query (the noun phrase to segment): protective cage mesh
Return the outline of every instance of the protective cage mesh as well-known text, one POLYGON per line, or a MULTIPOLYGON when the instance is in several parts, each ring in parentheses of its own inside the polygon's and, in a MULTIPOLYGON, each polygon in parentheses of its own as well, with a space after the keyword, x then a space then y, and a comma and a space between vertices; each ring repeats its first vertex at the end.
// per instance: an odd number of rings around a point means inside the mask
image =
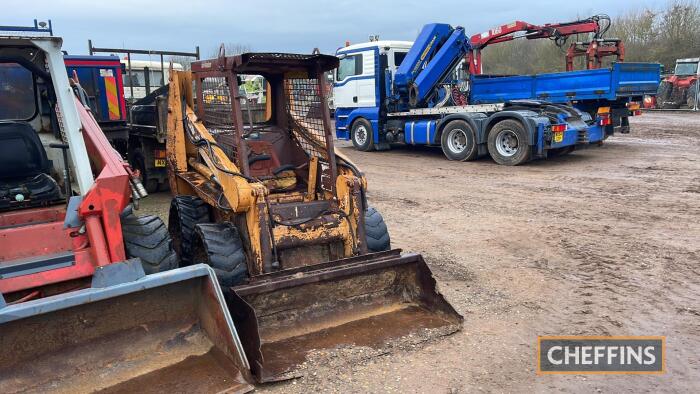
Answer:
POLYGON ((291 78, 285 80, 284 87, 287 99, 286 108, 288 114, 290 131, 293 139, 311 156, 322 158, 327 160, 327 146, 325 136, 321 103, 321 99, 319 93, 320 86, 317 79, 313 78, 291 78))
POLYGON ((202 121, 204 125, 227 155, 232 160, 239 165, 237 150, 234 142, 236 130, 235 122, 229 86, 227 77, 223 76, 207 77, 199 80, 202 93, 202 121))

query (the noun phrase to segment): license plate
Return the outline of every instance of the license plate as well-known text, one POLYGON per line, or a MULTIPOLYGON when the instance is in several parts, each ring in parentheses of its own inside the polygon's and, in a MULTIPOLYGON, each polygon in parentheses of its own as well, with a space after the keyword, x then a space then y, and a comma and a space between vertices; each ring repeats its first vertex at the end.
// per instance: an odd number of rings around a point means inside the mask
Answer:
POLYGON ((166 160, 164 159, 155 159, 155 167, 166 167, 166 160))
POLYGON ((563 141, 564 133, 565 132, 555 132, 554 135, 554 142, 561 142, 563 141))

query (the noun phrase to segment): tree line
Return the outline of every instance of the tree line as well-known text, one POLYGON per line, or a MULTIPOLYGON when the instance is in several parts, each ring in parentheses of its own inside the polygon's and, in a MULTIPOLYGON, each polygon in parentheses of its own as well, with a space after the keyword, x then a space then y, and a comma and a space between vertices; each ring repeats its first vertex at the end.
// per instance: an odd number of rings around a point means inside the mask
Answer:
MULTIPOLYGON (((672 72, 677 58, 700 57, 700 4, 694 0, 671 0, 661 9, 647 8, 634 9, 612 19, 610 28, 604 38, 621 38, 625 47, 625 61, 658 62, 664 65, 666 71, 672 72)), ((553 40, 544 39, 536 40, 519 39, 485 48, 483 54, 484 72, 490 74, 529 74, 561 71, 565 71, 565 55, 570 43, 591 40, 589 35, 570 36, 566 45, 556 46, 553 40)), ((578 60, 577 69, 583 68, 582 59, 578 60)))

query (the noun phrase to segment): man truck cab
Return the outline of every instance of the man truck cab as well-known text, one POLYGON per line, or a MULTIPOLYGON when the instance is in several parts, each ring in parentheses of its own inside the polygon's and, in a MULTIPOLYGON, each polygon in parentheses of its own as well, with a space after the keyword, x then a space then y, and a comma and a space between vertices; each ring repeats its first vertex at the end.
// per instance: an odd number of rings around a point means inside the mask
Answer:
MULTIPOLYGON (((334 106, 336 110, 336 122, 342 123, 336 127, 338 131, 345 139, 349 139, 348 121, 362 115, 370 116, 366 119, 376 119, 378 115, 379 97, 378 85, 375 76, 380 75, 380 80, 386 81, 382 74, 381 69, 390 74, 392 79, 398 67, 410 49, 413 43, 409 41, 395 41, 383 40, 366 43, 350 45, 338 50, 336 54, 340 59, 339 66, 334 75, 333 94, 334 106)), ((377 120, 373 120, 373 129, 377 130, 377 120)))

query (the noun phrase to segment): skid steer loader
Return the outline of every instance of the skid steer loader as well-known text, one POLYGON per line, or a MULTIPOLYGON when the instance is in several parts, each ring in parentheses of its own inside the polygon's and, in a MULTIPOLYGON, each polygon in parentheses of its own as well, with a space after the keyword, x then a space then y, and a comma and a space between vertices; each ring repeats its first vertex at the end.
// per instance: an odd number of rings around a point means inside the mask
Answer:
POLYGON ((128 203, 145 195, 142 185, 107 140, 88 108, 79 80, 69 82, 61 50, 61 39, 35 25, 32 36, 25 37, 0 31, 0 350, 0 393, 37 392, 170 392, 174 391, 245 392, 252 390, 250 369, 213 270, 203 264, 180 268, 164 223, 155 216, 136 217, 128 203))
POLYGON ((313 351, 354 345, 380 347, 395 338, 434 328, 454 332, 461 327, 462 318, 437 290, 435 281, 421 256, 390 249, 389 235, 380 214, 366 203, 366 180, 355 164, 335 151, 326 97, 324 73, 337 67, 339 61, 334 56, 278 53, 249 53, 229 57, 221 50, 218 58, 194 62, 190 72, 171 71, 168 102, 167 163, 173 198, 169 214, 169 230, 182 264, 206 263, 213 268, 219 280, 257 381, 266 382, 286 379, 302 374, 300 367, 313 351), (261 75, 265 82, 264 112, 251 110, 250 101, 241 86, 242 81, 259 80, 261 75))

